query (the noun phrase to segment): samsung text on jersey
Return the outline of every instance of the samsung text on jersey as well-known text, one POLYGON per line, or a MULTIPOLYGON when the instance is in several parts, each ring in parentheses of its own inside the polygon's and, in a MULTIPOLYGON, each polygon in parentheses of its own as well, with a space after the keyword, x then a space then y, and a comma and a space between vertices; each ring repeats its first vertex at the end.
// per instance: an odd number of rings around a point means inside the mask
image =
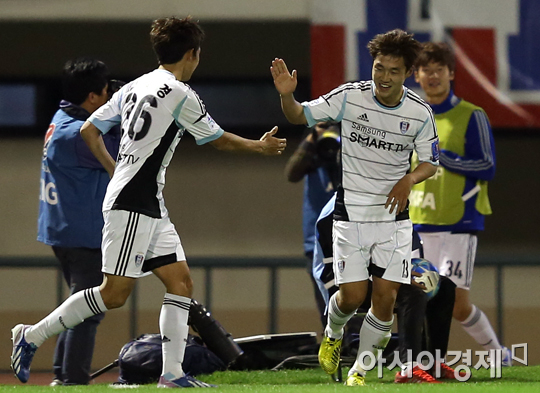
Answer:
POLYGON ((399 152, 404 150, 406 146, 401 144, 377 140, 368 136, 363 136, 355 132, 351 132, 350 137, 350 142, 356 142, 360 144, 364 147, 374 147, 378 149, 383 149, 383 150, 399 152))

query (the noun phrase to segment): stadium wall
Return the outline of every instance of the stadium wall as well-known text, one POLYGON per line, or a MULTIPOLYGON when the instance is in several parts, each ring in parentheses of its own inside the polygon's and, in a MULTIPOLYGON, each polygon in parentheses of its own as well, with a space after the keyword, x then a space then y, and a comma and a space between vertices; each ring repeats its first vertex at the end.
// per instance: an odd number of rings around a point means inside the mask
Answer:
MULTIPOLYGON (((58 78, 66 60, 80 56, 94 56, 107 64, 113 75, 131 80, 155 68, 157 63, 149 42, 150 19, 142 21, 71 21, 67 20, 53 21, 0 20, 0 41, 4 58, 9 60, 0 63, 0 80, 48 78, 58 78)), ((233 78, 243 79, 266 78, 271 82, 269 69, 271 61, 276 57, 284 57, 303 77, 310 77, 310 44, 309 21, 290 21, 284 20, 260 21, 244 20, 232 22, 200 21, 206 34, 201 53, 201 61, 193 80, 233 78)))
MULTIPOLYGON (((228 0, 224 1, 208 0, 155 0, 151 1, 141 0, 79 0, 67 2, 63 1, 23 0, 3 0, 0 20, 116 20, 147 20, 172 15, 192 15, 197 18, 208 20, 290 20, 307 19, 310 15, 314 3, 327 1, 325 0, 271 0, 228 0)), ((350 0, 336 0, 344 3, 350 0)))
MULTIPOLYGON (((288 183, 283 173, 286 161, 297 145, 298 139, 290 139, 287 153, 279 157, 266 157, 226 154, 207 146, 197 147, 192 138, 186 137, 179 146, 167 174, 165 193, 166 204, 181 236, 188 256, 297 256, 302 254, 301 209, 303 188, 301 184, 288 183)), ((540 148, 540 138, 531 134, 507 133, 496 134, 497 164, 498 170, 489 190, 494 214, 486 219, 486 231, 479 234, 479 254, 511 254, 517 256, 540 252, 537 224, 540 220, 539 210, 535 208, 539 191, 540 161, 532 159, 540 148)), ((50 249, 35 240, 39 189, 39 174, 42 140, 35 138, 27 139, 0 139, 0 167, 5 168, 0 173, 2 217, 0 221, 0 253, 5 256, 37 256, 50 255, 50 249)))
MULTIPOLYGON (((235 338, 268 333, 268 271, 264 269, 243 270, 222 268, 213 271, 214 289, 212 314, 235 338)), ((8 332, 17 322, 35 323, 56 306, 55 285, 56 273, 53 269, 36 271, 17 269, 1 269, 2 279, 0 294, 4 300, 0 305, 0 329, 5 339, 0 341, 0 358, 8 359, 11 348, 8 332), (20 296, 22 282, 31 283, 32 294, 20 296)), ((540 299, 536 279, 540 273, 540 267, 505 268, 504 281, 504 292, 505 317, 503 325, 505 345, 528 343, 528 365, 540 365, 540 343, 538 339, 538 327, 540 323, 540 299)), ((311 286, 304 269, 284 269, 279 272, 280 287, 279 292, 278 332, 283 333, 313 331, 320 333, 322 329, 315 308, 311 286)), ((98 330, 92 369, 96 370, 115 360, 122 346, 130 340, 129 312, 127 308, 109 311, 98 330)), ((154 276, 139 280, 139 320, 137 334, 158 332, 158 315, 163 295, 162 286, 154 276)), ((483 267, 475 270, 474 284, 471 293, 471 300, 483 310, 496 328, 495 285, 495 268, 483 267)), ((464 331, 459 324, 454 322, 451 331, 449 350, 462 351, 469 349, 476 351, 482 350, 464 331)), ((51 339, 40 348, 33 363, 33 370, 51 371, 55 339, 51 339)), ((192 269, 195 287, 194 298, 201 299, 204 295, 204 278, 202 269, 192 269)), ((7 372, 9 365, 5 360, 0 367, 0 372, 7 372)))

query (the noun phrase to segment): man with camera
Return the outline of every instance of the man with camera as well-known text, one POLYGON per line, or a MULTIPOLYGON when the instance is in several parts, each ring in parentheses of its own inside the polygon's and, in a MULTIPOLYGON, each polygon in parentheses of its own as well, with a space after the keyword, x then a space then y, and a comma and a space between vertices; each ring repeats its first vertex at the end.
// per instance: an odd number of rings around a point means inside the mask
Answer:
POLYGON ((315 234, 315 227, 318 216, 325 205, 331 199, 335 192, 339 178, 339 157, 338 152, 340 148, 340 128, 339 123, 327 122, 319 122, 313 127, 307 129, 307 135, 295 151, 287 163, 285 171, 288 181, 295 183, 304 179, 303 217, 304 252, 307 259, 307 271, 313 283, 315 297, 323 328, 326 326, 326 319, 324 315, 326 304, 312 276, 312 265, 316 239, 315 234))

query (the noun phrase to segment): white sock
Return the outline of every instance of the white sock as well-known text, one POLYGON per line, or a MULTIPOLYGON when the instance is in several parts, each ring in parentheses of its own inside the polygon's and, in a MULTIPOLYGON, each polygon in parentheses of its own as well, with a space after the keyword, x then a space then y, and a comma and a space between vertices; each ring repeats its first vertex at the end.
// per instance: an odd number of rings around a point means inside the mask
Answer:
MULTIPOLYGON (((360 341, 357 358, 349 372, 350 375, 357 371, 360 375, 365 375, 366 371, 362 366, 363 354, 370 352, 374 353, 376 359, 378 356, 378 350, 383 351, 391 337, 391 329, 393 322, 393 316, 391 321, 382 321, 375 317, 370 308, 367 313, 361 328, 359 337, 360 341)), ((366 356, 365 364, 371 363, 366 356)))
POLYGON ((189 330, 188 323, 188 319, 191 300, 187 297, 166 293, 161 310, 159 321, 160 330, 162 341, 163 362, 162 375, 169 380, 173 380, 184 376, 182 365, 189 330))
POLYGON ((343 335, 343 327, 355 313, 355 312, 348 314, 343 313, 339 308, 337 302, 337 297, 338 291, 329 299, 328 310, 328 320, 327 325, 325 331, 326 336, 335 339, 340 339, 343 335))
POLYGON ((107 311, 98 286, 80 291, 70 296, 58 307, 46 317, 25 331, 25 341, 34 343, 38 347, 48 338, 81 323, 87 318, 100 313, 107 311))
POLYGON ((461 323, 466 332, 479 344, 487 350, 496 349, 502 349, 497 337, 486 315, 478 308, 474 305, 472 305, 472 310, 470 315, 461 323))

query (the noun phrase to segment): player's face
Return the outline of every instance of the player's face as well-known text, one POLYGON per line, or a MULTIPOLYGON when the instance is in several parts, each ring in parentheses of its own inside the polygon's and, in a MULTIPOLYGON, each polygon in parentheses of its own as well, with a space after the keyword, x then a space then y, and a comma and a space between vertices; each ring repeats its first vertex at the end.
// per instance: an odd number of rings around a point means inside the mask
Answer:
POLYGON ((378 100, 383 104, 387 106, 396 106, 399 102, 401 98, 403 90, 403 84, 407 77, 411 76, 412 70, 407 71, 403 58, 389 55, 379 55, 374 59, 372 71, 372 78, 375 84, 375 94, 378 100))
POLYGON ((88 105, 87 109, 89 109, 91 113, 92 112, 96 110, 103 105, 109 100, 109 97, 107 89, 108 89, 108 85, 106 85, 100 94, 93 93, 93 92, 89 94, 89 98, 87 99, 88 105))
POLYGON ((449 70, 448 66, 442 64, 437 62, 431 62, 424 66, 420 66, 415 72, 415 79, 420 85, 426 94, 428 101, 435 104, 443 102, 449 94, 451 87, 451 82, 454 78, 454 72, 449 70))
POLYGON ((98 99, 98 105, 101 106, 105 104, 109 99, 110 98, 108 92, 108 84, 106 84, 106 85, 101 92, 97 99, 98 99))

